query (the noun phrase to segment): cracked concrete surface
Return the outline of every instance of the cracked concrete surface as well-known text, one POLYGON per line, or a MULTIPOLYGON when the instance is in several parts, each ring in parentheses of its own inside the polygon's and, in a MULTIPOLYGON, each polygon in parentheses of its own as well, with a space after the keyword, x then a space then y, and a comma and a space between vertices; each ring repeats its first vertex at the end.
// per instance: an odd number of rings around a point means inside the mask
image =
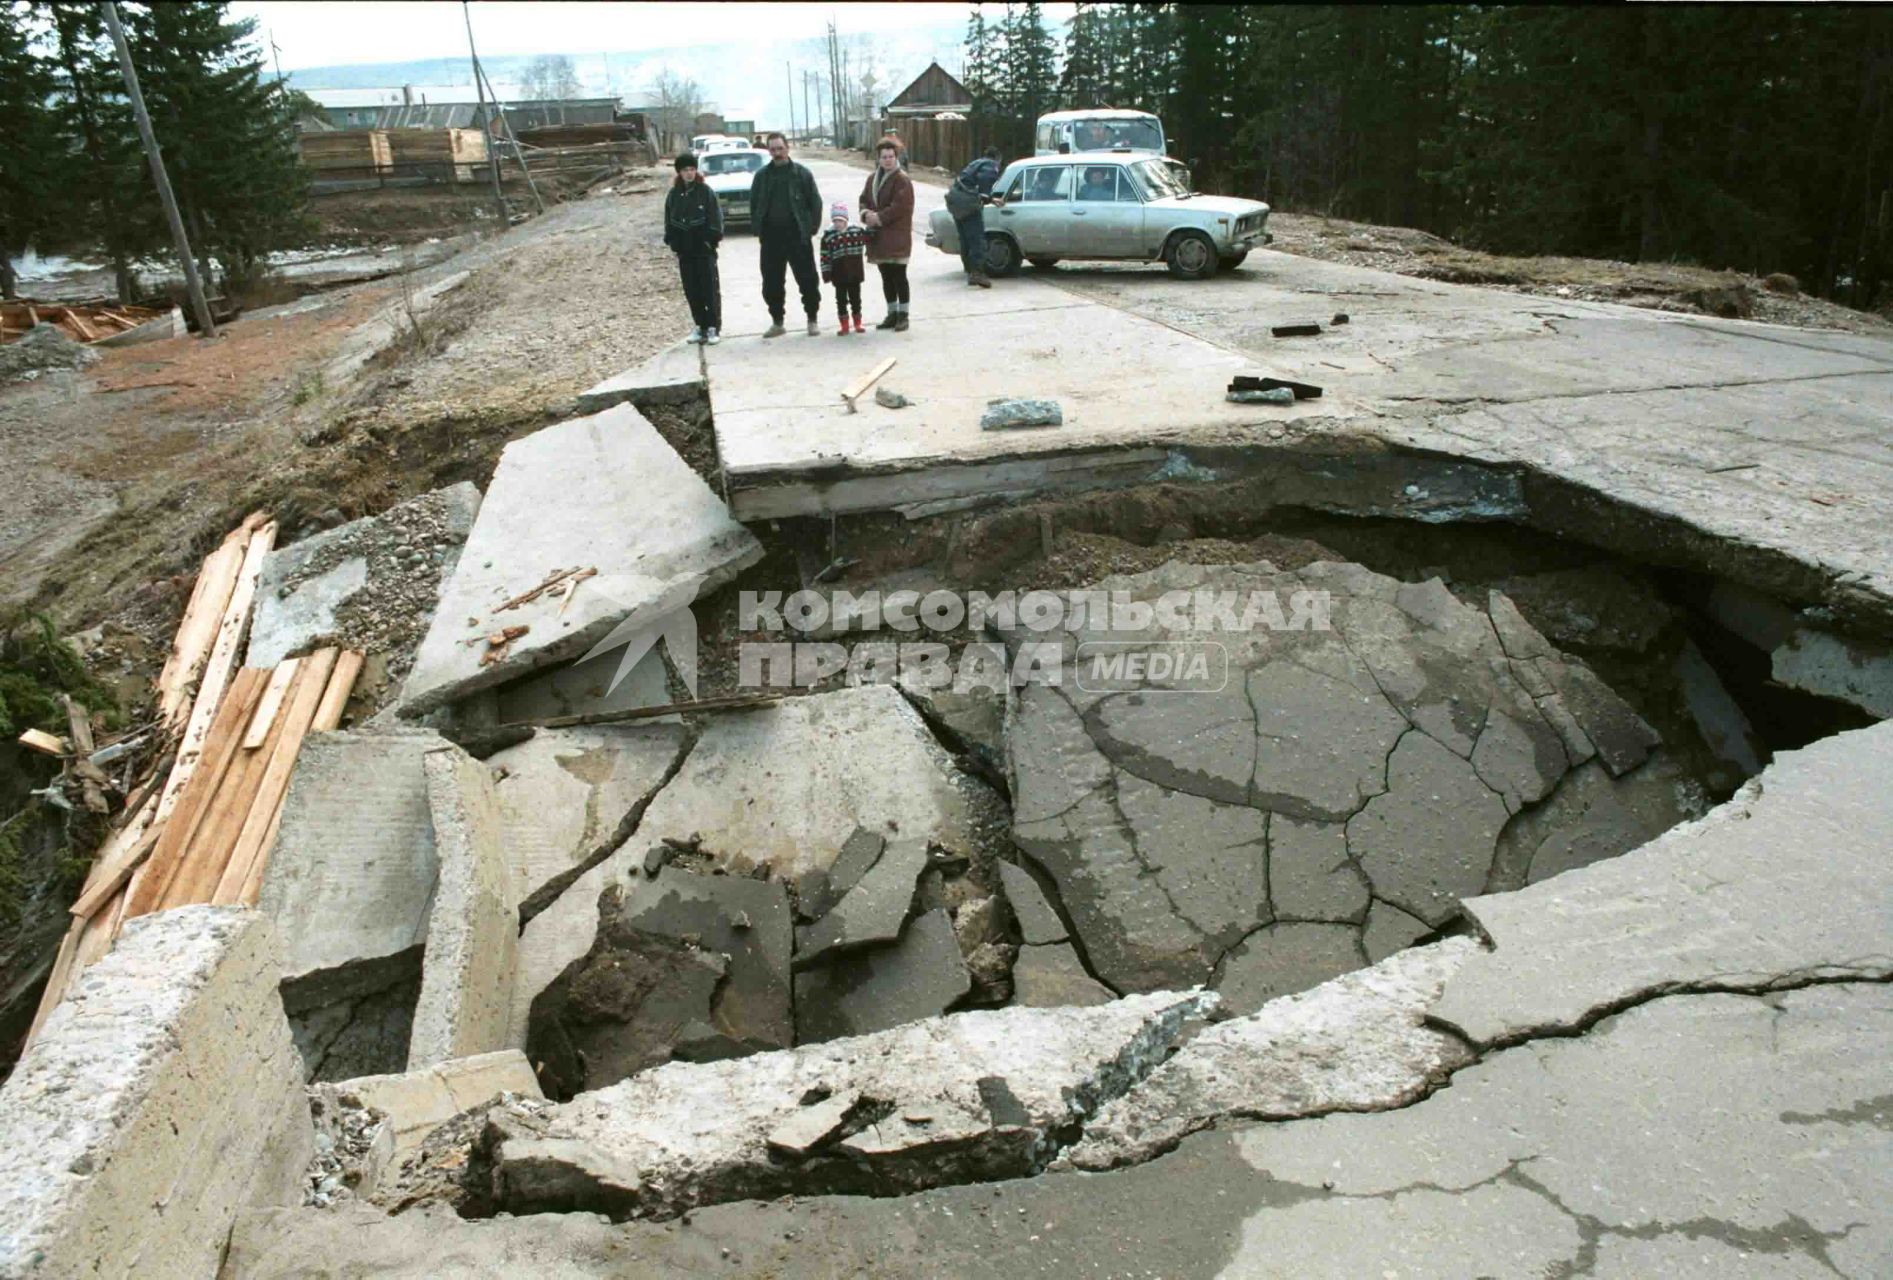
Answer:
MULTIPOLYGON (((1211 981, 1241 1013, 1360 966, 1455 919, 1462 899, 1623 852, 1692 813, 1695 795, 1657 749, 1657 733, 1585 666, 1559 653, 1496 591, 1480 609, 1456 599, 1439 580, 1405 584, 1355 565, 1321 562, 1287 573, 1266 564, 1206 566, 1173 562, 1146 573, 1103 580, 1093 588, 1148 602, 1177 591, 1192 598, 1274 596, 1287 627, 1244 631, 1208 623, 1202 607, 1174 624, 1118 634, 1094 618, 1063 644, 1076 679, 1021 689, 1007 724, 1015 842, 1052 877, 1096 976, 1124 992, 1211 981), (1220 688, 1210 691, 1087 687, 1086 652, 1119 646, 1213 645, 1229 664, 1220 688), (1292 609, 1324 592, 1327 630, 1292 609)), ((1015 647, 1041 637, 1021 628, 1007 638, 1015 647)))

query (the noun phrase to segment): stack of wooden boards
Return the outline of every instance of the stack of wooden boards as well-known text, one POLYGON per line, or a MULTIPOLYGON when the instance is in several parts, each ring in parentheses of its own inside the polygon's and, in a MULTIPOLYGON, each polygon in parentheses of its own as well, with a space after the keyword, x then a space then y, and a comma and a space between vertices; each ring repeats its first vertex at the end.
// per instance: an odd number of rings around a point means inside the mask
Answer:
POLYGON ((37 323, 53 324, 76 342, 89 343, 114 336, 166 315, 166 310, 133 305, 67 304, 9 302, 0 305, 0 342, 11 342, 21 337, 37 323))
POLYGON ((176 745, 170 772, 126 808, 124 821, 105 843, 71 912, 74 920, 59 952, 33 1026, 34 1033, 84 969, 108 950, 126 918, 192 903, 255 903, 289 781, 305 735, 338 727, 364 655, 325 649, 268 670, 236 666, 264 558, 275 544, 276 526, 260 513, 250 517, 205 560, 157 687, 160 728, 176 745))
POLYGON ((341 169, 371 169, 386 168, 392 164, 392 155, 387 132, 379 130, 358 129, 304 133, 297 136, 298 149, 303 164, 311 170, 341 169))

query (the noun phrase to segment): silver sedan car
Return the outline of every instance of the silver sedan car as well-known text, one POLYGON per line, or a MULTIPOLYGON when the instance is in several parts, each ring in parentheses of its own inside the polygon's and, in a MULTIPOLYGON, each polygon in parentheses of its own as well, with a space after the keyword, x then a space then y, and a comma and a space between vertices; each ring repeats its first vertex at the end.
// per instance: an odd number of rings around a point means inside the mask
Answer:
MULTIPOLYGON (((998 277, 1016 273, 1023 260, 1045 269, 1062 259, 1164 261, 1174 276, 1199 280, 1240 264, 1252 248, 1272 240, 1266 229, 1270 206, 1253 200, 1199 194, 1190 190, 1177 162, 1153 153, 1110 153, 1039 157, 1013 162, 993 188, 1004 203, 985 212, 989 273, 998 277)), ((959 253, 957 225, 945 209, 932 212, 926 243, 949 253, 959 253)))

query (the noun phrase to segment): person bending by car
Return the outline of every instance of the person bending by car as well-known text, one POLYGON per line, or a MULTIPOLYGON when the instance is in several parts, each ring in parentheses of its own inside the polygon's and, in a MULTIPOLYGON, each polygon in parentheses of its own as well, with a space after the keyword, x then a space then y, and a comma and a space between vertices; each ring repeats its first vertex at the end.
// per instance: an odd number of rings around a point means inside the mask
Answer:
POLYGON ((963 269, 969 286, 990 288, 992 283, 985 272, 986 246, 983 218, 983 206, 993 202, 991 192, 1001 172, 998 148, 989 146, 984 154, 963 168, 946 194, 946 204, 958 232, 963 269))
POLYGON ((867 252, 868 261, 877 265, 889 314, 876 328, 903 331, 909 328, 909 300, 908 263, 911 255, 914 191, 911 179, 899 167, 898 144, 884 139, 877 148, 877 166, 867 179, 860 198, 863 223, 874 230, 867 252))
POLYGON ((806 167, 790 159, 787 138, 776 131, 767 137, 771 161, 758 169, 752 181, 750 208, 752 224, 759 239, 763 297, 773 321, 764 338, 783 336, 786 304, 785 274, 792 269, 799 291, 810 337, 818 334, 818 313, 822 294, 811 239, 823 226, 823 204, 814 177, 806 167))
POLYGON ((675 254, 695 329, 688 340, 698 343, 717 344, 720 325, 720 282, 717 255, 723 232, 722 212, 716 195, 701 179, 696 155, 686 152, 675 158, 676 177, 664 203, 664 242, 675 254))

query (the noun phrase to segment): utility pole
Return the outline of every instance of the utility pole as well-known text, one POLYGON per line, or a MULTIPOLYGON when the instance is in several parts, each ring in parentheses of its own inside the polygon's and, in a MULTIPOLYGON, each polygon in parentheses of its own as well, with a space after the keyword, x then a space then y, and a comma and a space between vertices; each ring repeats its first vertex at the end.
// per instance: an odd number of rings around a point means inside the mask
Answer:
POLYGON ((792 70, 789 62, 785 60, 785 79, 787 86, 789 121, 790 126, 788 133, 791 138, 795 136, 794 87, 792 70))
POLYGON ((463 10, 476 89, 476 123, 483 135, 483 142, 488 154, 490 178, 502 230, 507 226, 509 214, 503 193, 497 152, 488 124, 482 73, 475 47, 468 0, 463 0, 463 10))
POLYGON ((217 337, 217 332, 182 220, 142 95, 129 49, 113 0, 100 0, 99 7, 115 46, 128 97, 183 270, 190 302, 202 337, 217 337))

